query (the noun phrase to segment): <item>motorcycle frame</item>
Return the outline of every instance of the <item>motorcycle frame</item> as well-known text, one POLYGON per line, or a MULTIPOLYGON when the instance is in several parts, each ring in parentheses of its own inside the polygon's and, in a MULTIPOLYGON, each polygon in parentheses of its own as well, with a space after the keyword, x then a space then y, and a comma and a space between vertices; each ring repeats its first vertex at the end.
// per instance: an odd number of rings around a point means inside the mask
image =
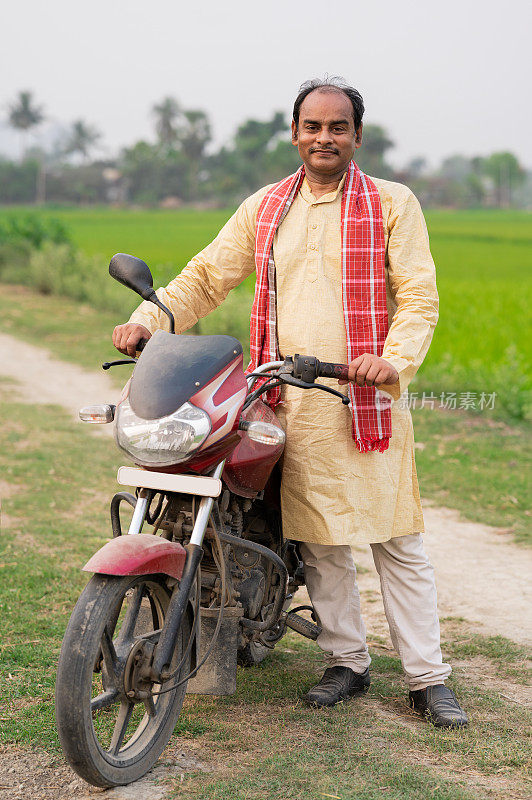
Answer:
MULTIPOLYGON (((155 650, 149 677, 155 682, 164 681, 169 675, 168 671, 183 616, 189 604, 191 592, 195 583, 196 574, 203 555, 203 542, 213 508, 214 497, 202 497, 189 543, 185 547, 187 554, 181 578, 173 591, 167 611, 165 621, 155 650)), ((140 489, 127 535, 135 535, 141 533, 149 506, 150 494, 148 490, 140 489)), ((258 366, 253 376, 247 376, 248 394, 261 375, 280 368, 284 361, 274 361, 258 366)), ((221 479, 225 463, 225 458, 215 468, 211 474, 213 478, 221 479)))

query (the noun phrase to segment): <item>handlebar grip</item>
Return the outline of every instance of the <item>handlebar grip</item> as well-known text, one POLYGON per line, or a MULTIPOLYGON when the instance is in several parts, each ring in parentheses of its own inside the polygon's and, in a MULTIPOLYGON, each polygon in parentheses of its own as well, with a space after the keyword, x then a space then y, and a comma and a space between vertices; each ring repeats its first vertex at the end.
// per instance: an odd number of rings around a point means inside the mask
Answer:
POLYGON ((145 338, 141 338, 137 344, 136 349, 138 352, 142 352, 146 345, 148 341, 149 340, 145 338))
POLYGON ((317 368, 317 377, 335 378, 339 380, 348 380, 348 365, 338 363, 320 362, 317 368))

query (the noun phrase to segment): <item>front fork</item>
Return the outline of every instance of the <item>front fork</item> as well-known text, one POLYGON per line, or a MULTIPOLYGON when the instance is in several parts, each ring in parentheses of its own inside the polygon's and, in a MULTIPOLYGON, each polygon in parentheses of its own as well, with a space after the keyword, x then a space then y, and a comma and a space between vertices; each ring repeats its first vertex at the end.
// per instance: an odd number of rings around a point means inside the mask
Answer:
MULTIPOLYGON (((150 676, 154 682, 163 681, 169 677, 168 673, 176 641, 195 581, 197 572, 203 553, 202 545, 214 502, 214 497, 202 497, 189 543, 185 547, 187 554, 182 575, 171 596, 166 615, 165 622, 155 649, 150 676)), ((149 490, 141 488, 127 535, 140 534, 146 516, 151 495, 149 490)), ((225 459, 215 468, 212 477, 220 480, 225 464, 225 459)))

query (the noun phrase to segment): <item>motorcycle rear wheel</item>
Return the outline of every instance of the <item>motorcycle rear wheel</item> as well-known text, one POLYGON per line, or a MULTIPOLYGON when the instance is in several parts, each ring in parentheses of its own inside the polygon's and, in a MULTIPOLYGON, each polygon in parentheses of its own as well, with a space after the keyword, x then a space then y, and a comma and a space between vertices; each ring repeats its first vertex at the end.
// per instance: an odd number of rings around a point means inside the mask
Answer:
MULTIPOLYGON (((160 684, 150 686, 151 699, 128 698, 124 688, 133 667, 132 648, 138 648, 149 635, 163 626, 170 595, 164 575, 121 576, 94 575, 86 586, 75 607, 66 630, 59 659, 56 684, 56 717, 59 736, 66 758, 78 775, 94 786, 107 787, 128 784, 140 778, 154 765, 170 738, 182 708, 187 683, 160 695, 160 684)), ((190 633, 190 621, 185 618, 172 661, 173 670, 178 666, 186 649, 190 633)), ((186 676, 190 670, 190 653, 176 676, 164 689, 186 676)))

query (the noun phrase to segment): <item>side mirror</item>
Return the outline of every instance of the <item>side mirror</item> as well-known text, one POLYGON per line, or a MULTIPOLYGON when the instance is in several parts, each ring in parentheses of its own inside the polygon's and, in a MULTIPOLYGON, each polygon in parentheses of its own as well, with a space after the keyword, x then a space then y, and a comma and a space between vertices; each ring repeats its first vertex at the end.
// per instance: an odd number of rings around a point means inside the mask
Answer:
POLYGON ((109 274, 115 279, 127 287, 138 293, 144 300, 151 300, 154 293, 152 275, 150 269, 144 261, 134 256, 122 253, 117 253, 111 260, 109 266, 109 274))
POLYGON ((175 333, 175 325, 173 316, 171 312, 158 298, 153 288, 153 279, 150 269, 144 261, 134 256, 121 253, 114 255, 109 264, 109 275, 124 285, 137 293, 145 300, 149 300, 159 307, 168 317, 170 324, 170 332, 175 333))

